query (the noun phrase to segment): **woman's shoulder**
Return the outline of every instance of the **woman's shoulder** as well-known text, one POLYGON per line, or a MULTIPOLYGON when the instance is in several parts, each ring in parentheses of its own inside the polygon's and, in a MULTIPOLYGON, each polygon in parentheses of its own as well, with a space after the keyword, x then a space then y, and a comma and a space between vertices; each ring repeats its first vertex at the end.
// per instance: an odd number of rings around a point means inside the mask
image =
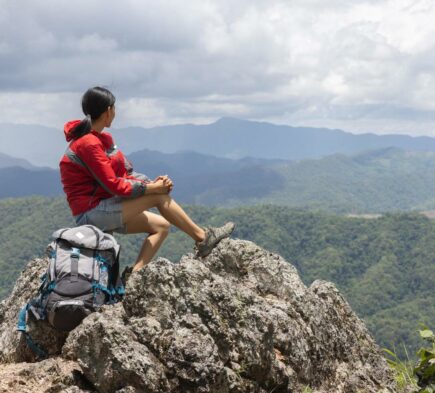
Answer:
POLYGON ((112 148, 114 145, 114 143, 112 135, 106 131, 99 133, 95 131, 91 131, 91 132, 87 134, 72 142, 71 146, 73 150, 79 151, 83 151, 98 146, 105 150, 112 148))
POLYGON ((112 145, 114 144, 114 140, 113 139, 112 134, 105 130, 100 134, 100 137, 104 144, 108 145, 112 145))
POLYGON ((70 146, 73 150, 80 151, 86 150, 87 148, 96 146, 100 146, 104 147, 103 142, 95 135, 91 132, 87 134, 72 142, 70 146))

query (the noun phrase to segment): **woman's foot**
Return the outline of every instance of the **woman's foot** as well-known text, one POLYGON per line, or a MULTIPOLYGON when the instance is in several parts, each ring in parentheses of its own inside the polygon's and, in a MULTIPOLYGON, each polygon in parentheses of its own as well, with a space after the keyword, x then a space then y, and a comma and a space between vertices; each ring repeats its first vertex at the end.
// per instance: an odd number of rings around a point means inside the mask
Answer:
POLYGON ((214 247, 223 239, 229 237, 235 228, 235 224, 232 222, 227 222, 224 226, 220 227, 205 227, 205 238, 202 242, 197 242, 195 247, 197 252, 196 255, 198 257, 205 257, 210 254, 214 247))

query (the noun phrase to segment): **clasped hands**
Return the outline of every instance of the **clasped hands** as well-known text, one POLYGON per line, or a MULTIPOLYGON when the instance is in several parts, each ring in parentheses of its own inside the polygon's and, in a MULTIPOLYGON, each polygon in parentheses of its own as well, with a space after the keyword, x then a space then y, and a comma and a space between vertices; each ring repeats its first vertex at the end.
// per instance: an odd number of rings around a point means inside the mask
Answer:
POLYGON ((169 193, 172 191, 173 187, 173 183, 171 179, 170 179, 168 175, 161 175, 157 177, 156 177, 154 181, 155 182, 161 181, 163 182, 163 186, 167 187, 167 192, 169 193))

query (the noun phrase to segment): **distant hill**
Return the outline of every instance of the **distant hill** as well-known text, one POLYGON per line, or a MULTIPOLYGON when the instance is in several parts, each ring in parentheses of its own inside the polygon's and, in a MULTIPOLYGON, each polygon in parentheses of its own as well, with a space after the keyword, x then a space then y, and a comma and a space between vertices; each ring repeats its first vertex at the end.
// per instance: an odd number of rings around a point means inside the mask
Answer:
POLYGON ((266 159, 247 157, 240 159, 233 159, 218 157, 214 155, 207 155, 192 151, 181 151, 173 153, 164 153, 162 152, 145 149, 128 155, 135 168, 155 176, 166 172, 172 176, 194 176, 204 174, 237 172, 238 170, 256 166, 265 166, 287 162, 287 160, 270 159, 266 159))
MULTIPOLYGON (((219 205, 223 195, 227 195, 234 199, 265 196, 266 190, 279 189, 280 175, 267 168, 267 166, 285 162, 281 160, 270 160, 250 158, 236 160, 214 157, 192 152, 183 152, 168 154, 147 150, 131 154, 129 158, 134 164, 135 170, 144 173, 153 179, 159 175, 166 174, 170 175, 177 185, 172 196, 182 202, 201 203, 202 198, 219 205), (257 186, 260 181, 263 187, 257 186)), ((0 198, 35 195, 54 196, 63 194, 59 171, 47 168, 38 168, 26 169, 18 167, 0 169, 0 184, 4 185, 0 190, 0 198)))
POLYGON ((270 192, 262 201, 249 200, 245 203, 253 203, 264 202, 299 207, 315 208, 337 212, 356 213, 380 213, 390 211, 429 210, 435 208, 435 152, 407 152, 396 149, 382 149, 361 154, 351 157, 338 154, 318 160, 306 160, 295 163, 288 163, 273 167, 276 172, 284 177, 282 189, 270 192))
POLYGON ((51 169, 31 170, 19 167, 0 168, 0 198, 18 197, 34 195, 55 196, 61 195, 63 192, 58 172, 51 169))
POLYGON ((13 157, 3 153, 0 153, 0 169, 10 167, 19 167, 27 169, 37 169, 37 167, 36 167, 31 164, 26 160, 13 157))
POLYGON ((136 127, 117 130, 113 130, 114 137, 121 149, 127 153, 145 149, 156 150, 167 153, 173 153, 182 150, 191 150, 206 154, 222 157, 233 158, 253 157, 275 159, 299 160, 310 158, 319 158, 338 153, 346 155, 353 155, 364 151, 392 147, 415 151, 435 151, 435 138, 425 137, 414 137, 402 135, 384 135, 366 134, 356 135, 339 130, 334 130, 323 128, 295 127, 229 118, 222 118, 214 123, 206 125, 195 125, 189 124, 158 127, 146 129, 136 127))
MULTIPOLYGON (((150 152, 144 151, 130 156, 137 170, 145 173, 152 177, 162 173, 169 173, 175 182, 174 194, 181 202, 214 206, 233 206, 250 204, 267 203, 345 213, 380 213, 390 211, 427 210, 435 208, 435 152, 406 152, 392 147, 379 150, 366 152, 350 157, 338 154, 316 160, 288 161, 257 161, 255 165, 245 165, 239 161, 233 160, 207 168, 207 158, 199 156, 204 165, 198 164, 197 174, 184 169, 183 165, 175 166, 171 169, 168 164, 160 172, 158 167, 147 166, 150 161, 159 162, 159 158, 149 156, 150 152), (232 164, 231 171, 227 168, 232 164)), ((169 162, 168 156, 161 155, 160 159, 169 162)))
MULTIPOLYGON (((181 203, 227 207, 263 203, 327 211, 348 214, 381 213, 392 211, 427 210, 435 209, 435 152, 406 152, 394 147, 366 152, 350 157, 338 154, 315 160, 290 161, 247 158, 239 160, 222 158, 191 152, 182 152, 169 154, 146 150, 129 155, 136 171, 144 173, 152 179, 161 174, 169 174, 174 182, 173 197, 181 203)), ((20 168, 12 169, 0 169, 0 197, 8 197, 32 195, 63 195, 58 170, 42 169, 37 172, 20 168)))
MULTIPOLYGON (((342 131, 323 128, 297 127, 229 118, 223 118, 211 124, 201 125, 186 124, 148 128, 134 127, 122 129, 110 129, 120 149, 127 154, 146 149, 169 153, 184 151, 195 151, 199 153, 218 157, 239 159, 245 157, 292 160, 315 159, 338 153, 346 155, 353 155, 365 151, 392 147, 415 151, 435 151, 435 138, 425 137, 414 137, 403 135, 386 135, 364 134, 356 135, 342 131)), ((0 152, 28 160, 32 165, 57 167, 59 159, 67 146, 61 127, 57 129, 39 126, 0 124, 0 152)))
POLYGON ((60 158, 63 154, 67 146, 62 129, 58 129, 36 125, 0 124, 0 152, 19 158, 26 159, 33 165, 42 167, 46 166, 56 168, 60 158))

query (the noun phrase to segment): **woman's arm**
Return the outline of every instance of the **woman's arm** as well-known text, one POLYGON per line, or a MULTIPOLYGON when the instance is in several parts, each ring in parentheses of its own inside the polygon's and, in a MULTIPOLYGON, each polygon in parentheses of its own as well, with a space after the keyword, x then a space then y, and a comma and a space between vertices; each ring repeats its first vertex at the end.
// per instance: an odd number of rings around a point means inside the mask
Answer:
POLYGON ((173 183, 171 179, 167 175, 163 176, 159 176, 153 181, 146 175, 139 172, 134 171, 132 163, 124 156, 122 152, 121 153, 124 159, 124 164, 127 174, 127 178, 143 180, 147 185, 148 193, 168 193, 172 191, 173 187, 173 183), (163 184, 159 181, 163 179, 163 184))
POLYGON ((127 159, 123 153, 121 152, 122 155, 124 159, 124 166, 126 170, 128 177, 130 177, 138 179, 146 182, 150 182, 152 181, 149 177, 144 174, 137 172, 133 170, 133 166, 131 162, 127 159))
POLYGON ((144 181, 148 183, 153 181, 147 176, 146 175, 135 171, 130 171, 132 172, 128 173, 129 176, 127 177, 130 177, 144 181))
POLYGON ((78 149, 77 153, 92 175, 105 190, 113 195, 128 197, 137 197, 145 194, 147 189, 147 185, 145 181, 134 178, 130 178, 118 177, 113 170, 111 163, 104 150, 102 144, 96 143, 94 144, 87 144, 82 146, 78 149))

